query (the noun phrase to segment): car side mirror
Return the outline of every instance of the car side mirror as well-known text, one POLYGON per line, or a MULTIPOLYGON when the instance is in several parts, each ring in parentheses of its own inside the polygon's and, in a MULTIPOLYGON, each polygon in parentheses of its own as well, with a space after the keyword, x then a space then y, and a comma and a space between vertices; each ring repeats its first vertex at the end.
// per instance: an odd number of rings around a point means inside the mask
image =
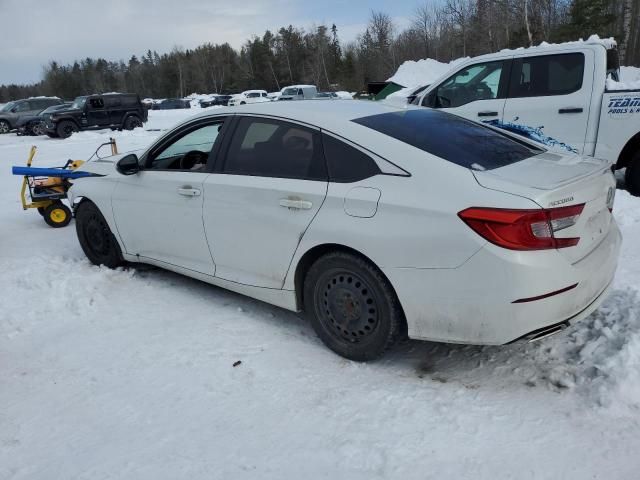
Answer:
POLYGON ((124 175, 132 175, 137 173, 140 171, 139 160, 136 154, 128 154, 120 159, 116 164, 116 168, 118 172, 124 175))

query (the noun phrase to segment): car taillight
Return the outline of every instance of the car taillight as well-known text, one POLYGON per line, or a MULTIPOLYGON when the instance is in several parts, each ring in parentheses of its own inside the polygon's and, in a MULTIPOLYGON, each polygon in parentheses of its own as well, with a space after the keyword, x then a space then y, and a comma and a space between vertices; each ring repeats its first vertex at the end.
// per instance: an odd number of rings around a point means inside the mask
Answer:
POLYGON ((459 217, 471 228, 477 233, 490 242, 507 249, 516 250, 537 250, 563 248, 577 245, 580 239, 579 237, 564 238, 556 238, 555 233, 574 225, 584 208, 584 204, 548 209, 508 209, 473 207, 464 210, 458 213, 459 217))

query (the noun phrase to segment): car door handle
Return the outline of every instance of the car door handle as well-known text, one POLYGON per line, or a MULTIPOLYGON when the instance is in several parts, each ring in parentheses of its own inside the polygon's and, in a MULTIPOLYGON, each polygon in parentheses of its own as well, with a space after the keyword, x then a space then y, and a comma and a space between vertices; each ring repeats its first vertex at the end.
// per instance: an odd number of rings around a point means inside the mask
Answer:
POLYGON ((279 205, 291 209, 295 209, 308 210, 312 208, 312 202, 304 200, 298 199, 284 198, 279 200, 279 205))
POLYGON ((565 114, 582 113, 584 108, 578 107, 574 108, 562 108, 558 110, 558 113, 561 114, 565 114))
POLYGON ((498 112, 494 111, 481 111, 483 112, 478 112, 478 117, 487 117, 498 116, 498 112))
POLYGON ((184 186, 177 189, 178 194, 185 196, 192 197, 199 196, 202 192, 198 189, 193 188, 190 186, 184 186))

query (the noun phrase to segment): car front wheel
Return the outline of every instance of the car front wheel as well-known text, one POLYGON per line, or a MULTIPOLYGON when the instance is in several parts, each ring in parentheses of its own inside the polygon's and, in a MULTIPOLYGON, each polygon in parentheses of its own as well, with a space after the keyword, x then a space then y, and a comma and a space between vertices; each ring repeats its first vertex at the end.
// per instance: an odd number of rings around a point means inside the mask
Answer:
POLYGON ((5 134, 10 132, 10 124, 5 120, 0 120, 0 134, 5 134))
POLYGON ((77 208, 76 215, 76 231, 79 242, 85 254, 92 263, 96 265, 104 265, 110 268, 116 268, 124 263, 120 248, 105 219, 95 204, 85 199, 77 208))
POLYGON ((66 121, 61 121, 58 125, 56 129, 57 136, 64 139, 70 137, 73 133, 78 132, 78 128, 76 124, 72 121, 64 120, 66 121))
POLYGON ((343 357, 357 361, 366 361, 376 359, 392 346, 402 331, 405 320, 400 304, 389 282, 375 266, 362 258, 345 252, 333 252, 320 257, 310 268, 304 281, 304 305, 313 327, 320 339, 332 350, 343 357))
POLYGON ((125 130, 132 130, 139 127, 142 127, 142 123, 139 118, 134 116, 130 116, 125 120, 124 127, 125 130))

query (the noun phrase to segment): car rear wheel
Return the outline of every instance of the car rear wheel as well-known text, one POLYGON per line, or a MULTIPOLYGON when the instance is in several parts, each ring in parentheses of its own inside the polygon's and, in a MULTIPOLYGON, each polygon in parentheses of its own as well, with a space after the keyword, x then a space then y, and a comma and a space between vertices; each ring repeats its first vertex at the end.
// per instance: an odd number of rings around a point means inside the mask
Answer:
POLYGON ((66 138, 70 137, 73 133, 78 132, 78 127, 73 121, 65 120, 60 122, 57 126, 56 131, 58 137, 62 138, 66 138))
POLYGON ((358 256, 343 252, 333 252, 319 258, 309 269, 304 282, 304 305, 313 327, 320 339, 332 350, 343 357, 357 361, 366 361, 378 358, 393 345, 402 330, 405 320, 400 304, 389 282, 375 266, 358 256))
POLYGON ((41 122, 37 122, 32 125, 31 130, 32 135, 41 136, 39 135, 44 135, 45 131, 44 130, 44 126, 41 122))
POLYGON ((9 133, 10 129, 10 124, 5 120, 0 120, 0 134, 4 134, 9 133))
POLYGON ((134 116, 129 116, 125 121, 124 125, 124 129, 127 130, 132 130, 139 127, 142 127, 142 123, 140 119, 138 117, 134 116))
POLYGON ((625 176, 625 184, 627 189, 631 194, 636 196, 640 196, 640 152, 637 152, 632 158, 629 164, 626 169, 625 176))
POLYGON ((88 259, 95 265, 104 265, 110 268, 115 268, 123 264, 124 262, 120 248, 105 219, 95 204, 85 199, 77 208, 76 215, 76 231, 80 245, 88 259))

